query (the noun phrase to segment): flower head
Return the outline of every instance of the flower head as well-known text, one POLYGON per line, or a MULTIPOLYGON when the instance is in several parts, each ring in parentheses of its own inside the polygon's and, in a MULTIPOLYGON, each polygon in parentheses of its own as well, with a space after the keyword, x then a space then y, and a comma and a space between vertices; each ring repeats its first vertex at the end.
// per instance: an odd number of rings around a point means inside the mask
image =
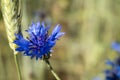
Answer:
POLYGON ((120 80, 120 58, 117 58, 114 62, 109 60, 108 60, 106 64, 112 67, 110 68, 112 69, 109 69, 105 70, 106 78, 106 80, 120 80))
POLYGON ((36 59, 42 59, 44 57, 48 58, 50 57, 50 53, 52 52, 53 45, 54 47, 56 43, 56 39, 57 40, 62 36, 64 35, 64 32, 60 32, 61 28, 61 27, 62 26, 58 25, 55 27, 50 35, 48 35, 48 31, 50 27, 51 26, 45 27, 44 21, 42 24, 39 22, 35 23, 37 24, 32 23, 32 24, 27 31, 29 35, 29 38, 28 36, 26 40, 22 35, 23 34, 15 34, 16 38, 16 40, 14 40, 14 42, 17 46, 18 44, 18 48, 16 48, 16 51, 23 52, 24 52, 24 55, 28 56, 32 57, 30 58, 36 57, 36 59))
MULTIPOLYGON (((120 56, 119 56, 113 61, 109 60, 105 63, 112 68, 109 69, 106 69, 105 72, 106 80, 120 80, 120 56)), ((119 53, 120 53, 120 44, 117 42, 113 42, 111 46, 113 50, 114 50, 119 53)))
POLYGON ((116 42, 113 42, 112 45, 112 49, 119 53, 120 53, 120 43, 116 42))

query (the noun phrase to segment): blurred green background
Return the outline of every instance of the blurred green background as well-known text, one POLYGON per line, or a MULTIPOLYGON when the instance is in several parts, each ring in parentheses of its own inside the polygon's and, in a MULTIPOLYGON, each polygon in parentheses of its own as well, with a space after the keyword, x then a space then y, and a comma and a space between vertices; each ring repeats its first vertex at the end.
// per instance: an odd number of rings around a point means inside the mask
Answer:
MULTIPOLYGON (((104 76, 103 70, 104 71, 106 67, 105 62, 106 59, 112 59, 116 56, 115 52, 111 50, 111 42, 116 40, 119 41, 120 39, 119 35, 120 33, 120 0, 22 0, 22 31, 25 37, 27 33, 23 30, 26 30, 33 20, 34 22, 39 21, 45 21, 47 25, 48 24, 52 24, 52 28, 58 23, 62 25, 62 31, 67 33, 59 40, 58 40, 57 44, 54 48, 53 56, 52 56, 50 60, 52 65, 54 69, 58 74, 61 78, 63 80, 91 80, 95 77, 98 76, 103 78, 104 76)), ((0 80, 18 80, 17 75, 15 64, 13 58, 13 51, 10 49, 6 35, 5 27, 2 16, 2 14, 0 11, 0 80)), ((39 60, 37 61, 34 59, 31 60, 30 58, 21 54, 19 54, 19 62, 22 74, 23 80, 55 80, 55 79, 50 72, 45 63, 39 60)))

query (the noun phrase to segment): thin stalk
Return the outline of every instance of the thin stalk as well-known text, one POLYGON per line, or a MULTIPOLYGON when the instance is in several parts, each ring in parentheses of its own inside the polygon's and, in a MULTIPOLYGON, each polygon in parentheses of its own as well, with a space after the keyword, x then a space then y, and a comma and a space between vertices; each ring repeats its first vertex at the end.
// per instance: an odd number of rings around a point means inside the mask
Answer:
POLYGON ((48 59, 45 59, 45 62, 50 69, 51 72, 56 79, 57 80, 61 80, 59 77, 54 71, 48 59))
POLYGON ((17 58, 17 54, 14 54, 14 59, 17 71, 18 76, 18 80, 22 80, 21 75, 21 73, 19 65, 17 58))

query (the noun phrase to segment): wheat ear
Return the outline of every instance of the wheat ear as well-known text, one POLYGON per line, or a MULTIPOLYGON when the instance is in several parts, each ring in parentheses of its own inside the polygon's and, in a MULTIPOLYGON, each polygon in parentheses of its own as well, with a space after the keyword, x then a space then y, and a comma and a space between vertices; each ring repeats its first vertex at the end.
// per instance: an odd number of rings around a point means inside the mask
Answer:
POLYGON ((18 53, 15 51, 16 46, 17 47, 13 42, 15 39, 15 33, 19 33, 21 30, 21 11, 20 0, 1 0, 1 7, 4 20, 6 27, 7 34, 10 47, 13 49, 15 55, 16 54, 18 53))

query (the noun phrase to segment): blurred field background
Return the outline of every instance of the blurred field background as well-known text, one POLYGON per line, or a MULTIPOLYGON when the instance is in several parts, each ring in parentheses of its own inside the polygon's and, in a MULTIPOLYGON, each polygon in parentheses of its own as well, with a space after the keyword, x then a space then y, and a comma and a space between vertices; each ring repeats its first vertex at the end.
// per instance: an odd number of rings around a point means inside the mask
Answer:
MULTIPOLYGON (((23 30, 26 30, 33 20, 34 22, 39 21, 45 21, 47 25, 48 24, 52 24, 52 28, 58 23, 62 25, 62 31, 66 32, 65 36, 64 36, 58 41, 56 47, 55 45, 53 55, 50 60, 52 65, 54 69, 58 74, 61 78, 63 80, 93 80, 94 77, 98 76, 104 78, 104 74, 103 71, 104 71, 106 67, 105 62, 106 59, 113 59, 116 55, 114 51, 112 51, 110 46, 112 41, 120 41, 120 36, 119 38, 120 30, 120 0, 22 0, 22 31, 24 36, 26 36, 26 32, 23 30)), ((17 80, 17 74, 15 64, 13 58, 13 51, 10 49, 6 35, 5 27, 2 16, 2 14, 0 11, 0 80, 17 80)), ((29 57, 24 56, 21 54, 19 54, 19 62, 22 74, 23 80, 55 80, 54 78, 45 64, 45 63, 39 60, 37 61, 34 59, 31 60, 29 57)))

